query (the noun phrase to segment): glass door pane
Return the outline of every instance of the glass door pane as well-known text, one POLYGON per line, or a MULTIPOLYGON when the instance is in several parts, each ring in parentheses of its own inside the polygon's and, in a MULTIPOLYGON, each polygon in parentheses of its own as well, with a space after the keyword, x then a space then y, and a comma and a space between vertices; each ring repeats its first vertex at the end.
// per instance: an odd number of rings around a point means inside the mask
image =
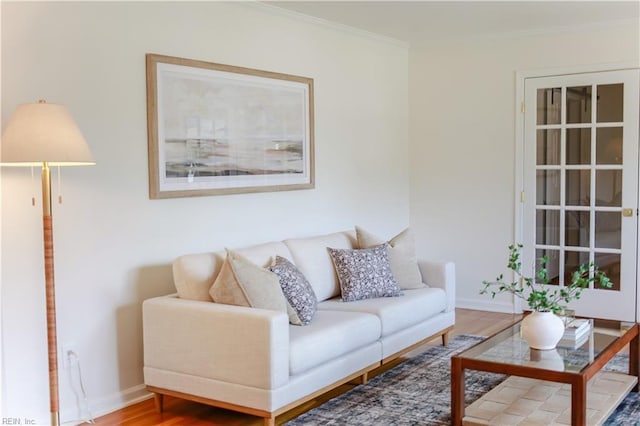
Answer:
POLYGON ((608 275, 614 285, 610 290, 593 283, 577 304, 584 307, 583 315, 589 315, 589 310, 599 317, 630 320, 630 311, 635 317, 636 289, 637 215, 632 213, 632 220, 626 221, 629 211, 635 212, 638 201, 638 127, 640 106, 638 100, 640 72, 617 72, 535 78, 525 82, 525 102, 534 101, 536 107, 525 111, 525 164, 531 171, 525 171, 525 190, 535 195, 525 201, 524 216, 533 227, 524 224, 525 257, 522 264, 535 264, 537 259, 547 255, 550 285, 567 286, 572 282, 572 273, 582 264, 593 262, 608 275))
POLYGON ((614 274, 611 278, 619 289, 619 278, 614 264, 620 253, 601 253, 596 249, 620 250, 621 227, 619 218, 621 214, 622 170, 622 126, 610 124, 621 119, 623 110, 622 99, 623 85, 601 85, 593 84, 537 89, 537 100, 543 103, 536 108, 536 211, 536 249, 540 252, 559 252, 557 258, 564 261, 557 268, 564 271, 553 284, 568 285, 571 281, 571 273, 583 263, 588 263, 598 259, 605 263, 603 267, 614 274), (548 210, 546 206, 559 206, 558 210, 548 210), (608 207, 607 211, 600 211, 599 207, 608 207))

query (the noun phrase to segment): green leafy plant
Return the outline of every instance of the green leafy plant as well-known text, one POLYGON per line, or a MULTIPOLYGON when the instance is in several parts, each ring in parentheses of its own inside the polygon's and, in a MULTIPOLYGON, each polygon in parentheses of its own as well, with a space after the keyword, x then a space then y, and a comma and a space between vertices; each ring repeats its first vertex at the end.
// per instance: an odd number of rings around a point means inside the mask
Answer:
POLYGON ((589 287, 590 283, 597 281, 604 288, 612 288, 613 284, 604 272, 600 271, 594 263, 582 264, 572 273, 571 282, 563 287, 556 286, 552 287, 546 285, 550 282, 547 269, 548 257, 544 256, 538 260, 540 266, 535 277, 527 277, 522 274, 522 264, 520 259, 522 244, 509 246, 509 258, 507 267, 515 273, 515 281, 508 283, 504 281, 503 274, 499 275, 495 281, 482 281, 483 287, 479 294, 490 294, 492 298, 501 293, 510 293, 526 301, 530 309, 537 311, 549 311, 555 313, 561 313, 572 300, 579 299, 583 290, 589 287))

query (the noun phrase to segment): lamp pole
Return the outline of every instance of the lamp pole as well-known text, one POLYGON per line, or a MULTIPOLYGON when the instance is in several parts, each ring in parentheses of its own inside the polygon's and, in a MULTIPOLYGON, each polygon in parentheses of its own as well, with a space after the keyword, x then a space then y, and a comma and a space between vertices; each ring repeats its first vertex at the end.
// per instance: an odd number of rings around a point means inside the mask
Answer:
POLYGON ((51 425, 58 426, 60 422, 59 417, 59 405, 57 343, 56 313, 55 292, 54 257, 53 232, 53 221, 51 201, 51 185, 50 170, 48 162, 43 162, 41 175, 42 185, 43 227, 44 255, 46 306, 47 335, 48 347, 49 390, 50 404, 51 425))

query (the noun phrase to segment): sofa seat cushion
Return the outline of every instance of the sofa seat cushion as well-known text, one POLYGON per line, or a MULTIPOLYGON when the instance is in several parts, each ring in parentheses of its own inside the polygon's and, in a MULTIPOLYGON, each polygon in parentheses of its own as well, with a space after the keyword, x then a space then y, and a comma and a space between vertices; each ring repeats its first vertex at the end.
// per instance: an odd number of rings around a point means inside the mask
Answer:
POLYGON ((381 336, 381 326, 379 318, 374 315, 367 313, 323 310, 317 312, 310 324, 304 327, 290 326, 290 374, 295 375, 311 369, 360 348, 376 342, 381 336))
POLYGON ((370 299, 348 302, 343 302, 339 297, 324 301, 318 304, 318 313, 325 311, 344 311, 368 313, 376 315, 381 320, 382 336, 386 336, 426 320, 445 310, 446 306, 446 294, 442 289, 425 287, 421 289, 403 290, 404 295, 399 297, 370 299))

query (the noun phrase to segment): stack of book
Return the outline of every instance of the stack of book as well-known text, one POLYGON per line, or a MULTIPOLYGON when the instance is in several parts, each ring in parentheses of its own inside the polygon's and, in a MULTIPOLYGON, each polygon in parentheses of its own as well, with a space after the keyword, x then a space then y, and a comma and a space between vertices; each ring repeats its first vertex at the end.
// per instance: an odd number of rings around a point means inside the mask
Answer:
POLYGON ((591 326, 589 319, 575 319, 565 326, 565 331, 558 345, 558 346, 571 348, 575 349, 583 345, 589 338, 591 326))

